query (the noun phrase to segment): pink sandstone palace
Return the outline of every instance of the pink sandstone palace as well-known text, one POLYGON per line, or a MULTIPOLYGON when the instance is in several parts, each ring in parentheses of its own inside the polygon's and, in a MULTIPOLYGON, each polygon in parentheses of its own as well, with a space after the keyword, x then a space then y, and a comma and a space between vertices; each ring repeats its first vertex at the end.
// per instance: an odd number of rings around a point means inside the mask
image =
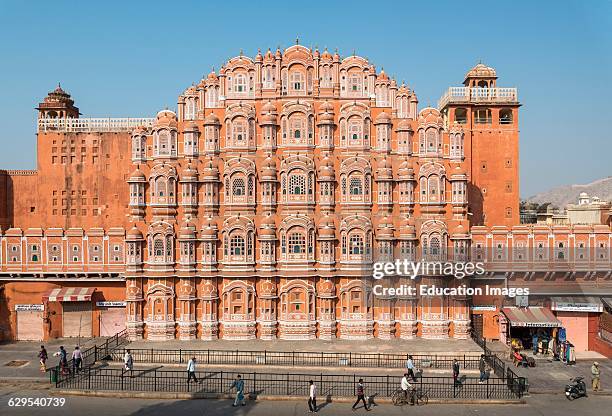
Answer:
MULTIPOLYGON (((126 327, 131 339, 271 339, 468 338, 472 330, 488 339, 501 339, 512 310, 535 308, 548 317, 557 296, 612 297, 610 248, 612 243, 609 214, 600 224, 521 225, 519 219, 519 102, 516 88, 498 87, 496 70, 480 63, 466 73, 462 86, 449 88, 436 107, 419 108, 416 93, 358 55, 345 56, 298 45, 257 54, 253 59, 240 54, 186 89, 178 98, 178 111, 162 110, 153 118, 111 119, 82 118, 70 95, 59 86, 38 105, 37 169, 32 171, 0 171, 0 339, 45 339, 57 337, 111 335, 126 327), (372 263, 397 259, 464 260, 471 257, 487 264, 485 275, 461 280, 432 275, 415 280, 395 278, 393 284, 428 284, 531 288, 527 306, 503 296, 373 296, 372 263)), ((610 348, 599 332, 601 312, 564 312, 560 309, 553 314, 586 349, 610 348)))

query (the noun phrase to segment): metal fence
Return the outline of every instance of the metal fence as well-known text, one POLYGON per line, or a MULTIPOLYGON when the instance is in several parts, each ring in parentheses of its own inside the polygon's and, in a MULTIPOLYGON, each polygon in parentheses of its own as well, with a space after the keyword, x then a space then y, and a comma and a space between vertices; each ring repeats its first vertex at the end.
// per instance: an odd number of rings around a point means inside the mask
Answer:
POLYGON ((518 376, 509 366, 506 366, 505 362, 496 355, 490 351, 486 345, 486 340, 472 333, 472 338, 483 350, 485 356, 485 360, 491 368, 496 376, 502 379, 506 380, 509 389, 521 395, 527 393, 529 386, 527 378, 518 376))
MULTIPOLYGON (((185 350, 129 349, 135 362, 140 362, 156 364, 175 364, 186 363, 190 358, 195 357, 199 363, 206 364, 233 365, 265 365, 303 367, 351 367, 374 368, 405 368, 409 354, 337 352, 270 351, 212 350, 185 350)), ((478 369, 479 356, 463 355, 448 356, 432 354, 434 355, 412 355, 414 365, 418 368, 428 368, 451 369, 454 359, 457 359, 462 369, 478 369)), ((110 357, 113 361, 122 361, 126 348, 120 348, 111 352, 110 357)))
MULTIPOLYGON (((259 395, 278 396, 308 396, 309 388, 309 380, 313 380, 317 385, 320 397, 348 397, 355 396, 355 388, 359 379, 363 377, 366 394, 373 398, 388 398, 400 385, 401 377, 392 375, 380 376, 362 375, 356 374, 346 375, 242 372, 196 372, 199 383, 187 383, 187 371, 157 369, 146 369, 130 372, 118 368, 88 367, 82 373, 57 381, 56 386, 63 389, 126 391, 183 392, 220 394, 232 393, 231 384, 239 373, 245 383, 245 394, 255 397, 259 395)), ((426 392, 430 399, 517 399, 522 397, 522 391, 510 389, 505 379, 490 378, 482 384, 478 383, 478 377, 464 377, 456 384, 452 377, 419 377, 414 385, 426 392)))
MULTIPOLYGON (((109 358, 114 350, 129 342, 126 329, 125 329, 111 337, 106 339, 104 343, 90 347, 81 351, 82 362, 81 367, 84 370, 93 365, 100 360, 109 358)), ((60 366, 54 367, 48 369, 49 373, 50 382, 53 382, 53 376, 58 381, 63 379, 70 378, 75 370, 74 360, 71 358, 67 363, 65 369, 60 369, 60 366)))

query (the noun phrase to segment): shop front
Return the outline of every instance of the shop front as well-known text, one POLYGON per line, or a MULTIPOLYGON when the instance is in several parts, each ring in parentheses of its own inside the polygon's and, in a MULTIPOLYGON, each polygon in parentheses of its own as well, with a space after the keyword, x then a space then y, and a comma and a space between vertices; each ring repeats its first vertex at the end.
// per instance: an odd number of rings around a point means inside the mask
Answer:
POLYGON ((68 337, 87 338, 93 336, 93 317, 92 298, 95 288, 89 287, 65 287, 53 289, 43 296, 43 301, 49 303, 57 303, 61 304, 62 337, 68 337))
POLYGON ((557 340, 558 330, 562 324, 554 315, 550 309, 543 307, 503 307, 499 316, 500 332, 500 340, 511 346, 514 350, 530 350, 537 354, 538 353, 548 354, 554 350, 554 340, 557 340))
POLYGON ((551 297, 551 309, 562 324, 566 331, 566 338, 574 345, 575 351, 589 351, 589 338, 597 333, 595 325, 597 318, 603 311, 603 303, 599 297, 551 297))

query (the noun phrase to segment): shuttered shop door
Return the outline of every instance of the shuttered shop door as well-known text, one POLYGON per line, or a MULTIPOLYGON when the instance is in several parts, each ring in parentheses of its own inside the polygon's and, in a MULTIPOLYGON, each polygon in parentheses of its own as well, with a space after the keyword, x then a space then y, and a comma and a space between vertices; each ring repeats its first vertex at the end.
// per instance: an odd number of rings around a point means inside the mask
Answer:
POLYGON ((17 339, 20 340, 39 341, 43 339, 43 329, 42 312, 38 311, 17 311, 17 339))
POLYGON ((92 337, 92 306, 90 302, 63 302, 63 337, 92 337))
POLYGON ((100 308, 100 336, 112 336, 121 331, 125 329, 126 313, 126 309, 123 307, 108 307, 104 308, 100 308))

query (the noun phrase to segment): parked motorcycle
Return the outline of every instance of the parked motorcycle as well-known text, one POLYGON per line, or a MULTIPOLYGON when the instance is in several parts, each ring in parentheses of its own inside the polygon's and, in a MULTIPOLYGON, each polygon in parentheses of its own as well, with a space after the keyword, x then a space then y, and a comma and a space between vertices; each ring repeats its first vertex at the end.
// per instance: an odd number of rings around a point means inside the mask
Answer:
POLYGON ((573 400, 583 396, 586 397, 587 393, 586 385, 583 377, 576 377, 571 379, 569 384, 565 385, 565 395, 568 400, 573 400))

